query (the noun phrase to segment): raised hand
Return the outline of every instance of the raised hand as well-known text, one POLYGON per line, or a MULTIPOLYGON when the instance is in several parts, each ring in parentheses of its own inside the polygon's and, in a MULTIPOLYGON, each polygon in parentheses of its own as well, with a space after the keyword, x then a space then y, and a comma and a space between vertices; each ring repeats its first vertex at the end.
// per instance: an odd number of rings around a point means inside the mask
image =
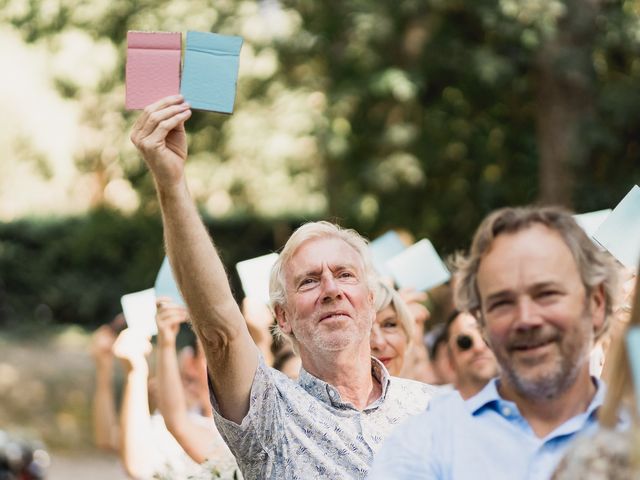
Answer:
POLYGON ((91 350, 92 355, 97 362, 103 362, 112 360, 113 357, 112 350, 113 345, 116 339, 116 335, 114 334, 113 330, 109 325, 105 324, 98 328, 92 335, 91 350))
POLYGON ((192 115, 189 106, 180 95, 163 98, 154 104, 147 106, 135 123, 130 136, 131 140, 141 153, 152 173, 159 188, 175 186, 182 181, 187 153, 187 142, 184 122, 192 115))
POLYGON ((187 321, 189 317, 187 308, 172 303, 170 297, 159 297, 156 301, 157 310, 156 317, 156 321, 158 328, 158 343, 162 346, 175 346, 176 338, 181 324, 187 321))
POLYGON ((128 328, 120 333, 113 346, 113 355, 121 360, 127 370, 144 371, 148 371, 148 365, 146 361, 146 357, 151 351, 152 347, 148 338, 136 331, 128 328))

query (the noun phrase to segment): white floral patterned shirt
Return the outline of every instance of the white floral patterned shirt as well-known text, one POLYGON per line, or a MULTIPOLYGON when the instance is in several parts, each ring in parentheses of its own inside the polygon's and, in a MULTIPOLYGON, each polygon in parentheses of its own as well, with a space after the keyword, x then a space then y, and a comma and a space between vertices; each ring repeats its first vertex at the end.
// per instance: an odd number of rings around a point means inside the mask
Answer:
POLYGON ((382 386, 382 396, 360 412, 351 403, 343 402, 337 389, 302 369, 297 383, 280 372, 267 366, 261 356, 251 389, 249 411, 240 425, 221 416, 211 387, 211 397, 216 425, 235 457, 245 479, 303 479, 364 479, 372 463, 374 455, 390 431, 409 416, 422 412, 432 397, 440 393, 439 388, 414 381, 391 377, 379 361, 372 359, 372 373, 382 386))

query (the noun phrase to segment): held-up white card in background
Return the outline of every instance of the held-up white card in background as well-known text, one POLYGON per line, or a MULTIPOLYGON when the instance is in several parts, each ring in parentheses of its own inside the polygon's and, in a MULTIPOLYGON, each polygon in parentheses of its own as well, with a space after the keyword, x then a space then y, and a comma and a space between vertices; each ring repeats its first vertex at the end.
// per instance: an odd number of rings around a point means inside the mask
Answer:
POLYGON ((171 298, 173 302, 184 307, 185 303, 181 295, 174 278, 168 258, 165 256, 163 262, 156 279, 154 288, 156 297, 161 297, 165 296, 171 298))
POLYGON ((573 217, 579 225, 591 239, 600 226, 606 219, 612 211, 611 209, 605 209, 603 210, 595 211, 586 213, 573 215, 573 217))
POLYGON ((593 237, 617 259, 628 268, 635 270, 640 262, 640 188, 636 184, 622 200, 600 226, 593 237))
POLYGON ((271 270, 278 257, 277 252, 239 262, 235 265, 246 297, 257 299, 269 304, 269 281, 271 270))
POLYGON ((412 288, 422 291, 427 291, 448 281, 450 277, 450 273, 437 253, 430 241, 426 239, 423 239, 407 248, 387 262, 387 266, 392 273, 397 285, 401 288, 412 288))
POLYGON ((398 254, 406 249, 406 245, 402 241, 398 234, 395 231, 391 230, 369 243, 369 247, 374 267, 380 276, 392 276, 392 272, 387 267, 386 262, 398 254))
POLYGON ((155 319, 156 311, 155 299, 156 299, 154 288, 144 290, 124 295, 121 298, 121 303, 127 325, 130 329, 135 330, 146 336, 150 337, 157 334, 157 327, 155 319))

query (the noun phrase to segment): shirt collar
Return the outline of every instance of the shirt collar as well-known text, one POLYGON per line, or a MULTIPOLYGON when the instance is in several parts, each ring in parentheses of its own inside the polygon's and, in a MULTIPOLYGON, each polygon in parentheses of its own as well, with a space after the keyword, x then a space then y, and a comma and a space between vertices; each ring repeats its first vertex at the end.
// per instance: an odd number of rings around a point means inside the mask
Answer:
MULTIPOLYGON (((468 410, 474 414, 484 407, 489 407, 493 404, 507 402, 500 395, 498 390, 499 380, 499 376, 491 380, 479 393, 469 399, 465 402, 468 410)), ((592 400, 585 413, 590 414, 603 404, 604 400, 606 387, 603 381, 596 377, 590 377, 596 386, 596 392, 592 400)))
MULTIPOLYGON (((476 395, 465 402, 466 407, 471 414, 475 415, 485 408, 493 410, 502 416, 509 419, 520 418, 521 420, 526 421, 520 414, 517 406, 514 402, 508 401, 501 397, 498 390, 499 378, 494 378, 476 395)), ((596 387, 596 392, 586 411, 570 419, 551 432, 547 438, 550 438, 566 434, 570 434, 581 429, 586 425, 594 421, 597 410, 604 402, 606 388, 604 383, 596 377, 591 377, 596 387)))
MULTIPOLYGON (((314 376, 301 367, 298 382, 299 385, 312 396, 321 401, 334 407, 341 408, 354 408, 351 403, 342 401, 340 394, 334 386, 314 376)), ((391 377, 383 364, 377 358, 371 357, 371 372, 373 377, 381 384, 382 390, 382 396, 365 409, 366 410, 377 408, 381 402, 385 399, 391 381, 391 377)))

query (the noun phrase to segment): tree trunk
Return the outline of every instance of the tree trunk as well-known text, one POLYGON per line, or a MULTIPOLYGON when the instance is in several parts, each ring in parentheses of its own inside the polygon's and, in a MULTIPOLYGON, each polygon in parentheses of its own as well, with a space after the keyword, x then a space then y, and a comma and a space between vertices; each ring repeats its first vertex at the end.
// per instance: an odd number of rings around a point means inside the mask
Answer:
POLYGON ((540 159, 539 164, 539 203, 554 204, 572 208, 577 166, 586 164, 589 153, 589 144, 580 135, 583 123, 592 113, 594 75, 592 61, 593 44, 596 31, 596 19, 600 3, 596 0, 566 0, 566 14, 559 20, 556 33, 544 41, 538 53, 536 64, 537 93, 536 112, 537 133, 540 159))

